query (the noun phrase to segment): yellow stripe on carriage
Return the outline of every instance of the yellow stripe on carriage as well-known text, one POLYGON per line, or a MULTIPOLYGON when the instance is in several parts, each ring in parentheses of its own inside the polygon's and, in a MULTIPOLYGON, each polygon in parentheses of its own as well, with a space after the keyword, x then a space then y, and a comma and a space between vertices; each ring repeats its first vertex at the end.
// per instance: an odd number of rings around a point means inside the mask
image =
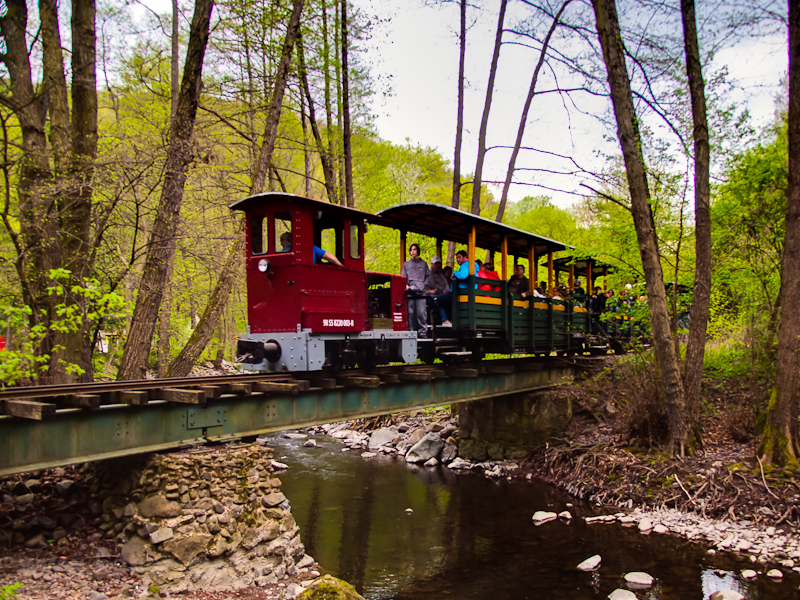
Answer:
POLYGON ((547 310, 548 309, 548 305, 546 303, 536 302, 534 304, 534 308, 539 309, 547 310))
POLYGON ((573 312, 576 313, 585 313, 587 312, 586 308, 582 307, 573 307, 573 312))
POLYGON ((529 308, 531 302, 527 301, 523 301, 515 300, 513 302, 513 306, 516 307, 525 308, 529 308))
POLYGON ((553 310, 562 312, 566 311, 566 307, 563 305, 553 305, 553 310))
MULTIPOLYGON (((502 305, 502 299, 498 298, 482 296, 475 295, 475 301, 477 304, 502 305)), ((468 302, 468 295, 462 295, 458 297, 458 302, 468 302)))

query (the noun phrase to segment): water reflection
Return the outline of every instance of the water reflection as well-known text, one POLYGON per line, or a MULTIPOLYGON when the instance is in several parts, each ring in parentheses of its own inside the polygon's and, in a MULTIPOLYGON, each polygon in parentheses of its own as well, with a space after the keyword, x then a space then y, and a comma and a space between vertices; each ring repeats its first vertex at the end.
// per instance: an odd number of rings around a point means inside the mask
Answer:
MULTIPOLYGON (((535 528, 530 519, 534 510, 564 511, 570 499, 550 487, 520 482, 490 481, 481 476, 456 476, 447 468, 414 468, 390 457, 360 458, 357 453, 341 453, 341 444, 322 442, 323 449, 308 449, 295 442, 278 438, 270 440, 279 458, 292 467, 281 478, 307 550, 327 572, 350 582, 369 600, 431 600, 445 597, 501 600, 544 598, 563 599, 604 598, 616 588, 627 588, 623 575, 631 571, 645 571, 657 579, 652 589, 634 591, 639 599, 705 598, 718 589, 736 589, 752 600, 795 599, 800 578, 790 571, 781 583, 769 581, 763 575, 753 582, 744 582, 738 575, 744 568, 766 571, 731 556, 707 556, 705 547, 668 536, 642 536, 636 529, 612 525, 587 525, 577 518, 568 524, 555 520, 535 528), (574 567, 593 554, 600 554, 603 561, 599 572, 581 573, 574 567)), ((575 516, 592 514, 590 506, 579 505, 569 509, 575 516)))

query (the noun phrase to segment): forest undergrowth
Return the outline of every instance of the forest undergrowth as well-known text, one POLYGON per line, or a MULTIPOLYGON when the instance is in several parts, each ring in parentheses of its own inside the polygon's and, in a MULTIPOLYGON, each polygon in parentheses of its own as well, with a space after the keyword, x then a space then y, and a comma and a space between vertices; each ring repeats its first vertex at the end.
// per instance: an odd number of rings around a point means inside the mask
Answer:
POLYGON ((763 465, 756 456, 760 419, 766 406, 771 377, 748 355, 748 345, 730 340, 710 349, 704 366, 701 418, 702 444, 691 457, 675 458, 665 451, 668 434, 666 413, 658 392, 657 371, 648 352, 638 351, 624 357, 609 358, 605 369, 594 377, 564 387, 560 390, 572 398, 574 416, 563 439, 536 449, 522 461, 523 471, 595 504, 618 507, 673 508, 714 518, 758 524, 800 526, 800 472, 763 465))

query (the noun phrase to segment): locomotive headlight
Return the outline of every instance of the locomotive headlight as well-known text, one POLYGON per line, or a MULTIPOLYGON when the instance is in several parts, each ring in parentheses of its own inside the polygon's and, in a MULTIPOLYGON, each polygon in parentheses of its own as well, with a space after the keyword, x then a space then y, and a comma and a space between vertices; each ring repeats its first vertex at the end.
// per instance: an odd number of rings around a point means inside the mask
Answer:
POLYGON ((261 272, 265 272, 268 270, 269 266, 269 261, 266 259, 261 259, 258 264, 258 270, 261 272))

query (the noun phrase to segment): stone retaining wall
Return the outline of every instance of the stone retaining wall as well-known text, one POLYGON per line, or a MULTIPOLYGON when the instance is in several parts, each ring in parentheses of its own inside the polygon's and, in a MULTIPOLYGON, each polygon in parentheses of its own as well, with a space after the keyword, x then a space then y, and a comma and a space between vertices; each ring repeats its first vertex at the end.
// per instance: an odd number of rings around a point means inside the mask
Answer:
POLYGON ((272 449, 258 444, 162 455, 150 455, 121 467, 118 461, 109 461, 96 466, 94 488, 103 501, 103 529, 117 533, 116 539, 122 546, 121 557, 163 591, 231 589, 273 583, 313 563, 313 559, 305 555, 289 502, 280 491, 281 483, 274 471, 285 466, 272 462, 272 449))

